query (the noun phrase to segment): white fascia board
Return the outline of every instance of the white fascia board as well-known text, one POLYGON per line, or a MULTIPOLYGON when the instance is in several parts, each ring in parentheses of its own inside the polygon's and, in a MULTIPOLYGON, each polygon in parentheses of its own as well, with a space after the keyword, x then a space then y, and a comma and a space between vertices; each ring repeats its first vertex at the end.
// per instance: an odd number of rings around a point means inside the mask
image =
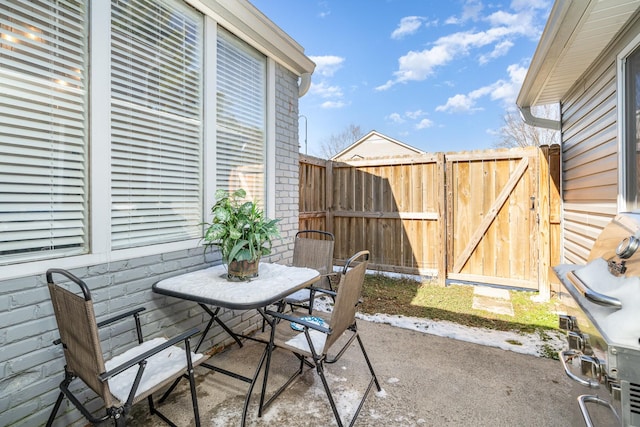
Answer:
POLYGON ((300 77, 304 74, 314 73, 315 63, 305 55, 303 47, 299 44, 249 2, 245 0, 185 0, 191 5, 205 14, 267 56, 271 58, 300 77))
POLYGON ((530 107, 535 105, 538 98, 557 64, 560 57, 571 45, 571 41, 575 36, 576 30, 581 26, 580 22, 584 19, 586 13, 593 5, 591 0, 574 1, 570 0, 557 0, 554 4, 529 67, 528 71, 517 98, 516 104, 520 107, 530 107))

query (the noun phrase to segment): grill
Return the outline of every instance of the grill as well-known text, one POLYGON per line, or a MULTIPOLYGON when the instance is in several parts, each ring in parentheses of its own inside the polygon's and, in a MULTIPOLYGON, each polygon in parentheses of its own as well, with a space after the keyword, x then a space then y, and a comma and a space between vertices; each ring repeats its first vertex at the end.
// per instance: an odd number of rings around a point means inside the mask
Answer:
POLYGON ((559 353, 562 366, 569 377, 590 390, 577 398, 586 426, 594 426, 602 420, 592 414, 605 412, 610 423, 626 426, 640 426, 640 250, 640 212, 618 214, 605 228, 597 238, 586 265, 564 264, 554 267, 555 272, 562 284, 561 296, 567 308, 567 314, 559 317, 559 325, 567 333, 567 348, 559 353))

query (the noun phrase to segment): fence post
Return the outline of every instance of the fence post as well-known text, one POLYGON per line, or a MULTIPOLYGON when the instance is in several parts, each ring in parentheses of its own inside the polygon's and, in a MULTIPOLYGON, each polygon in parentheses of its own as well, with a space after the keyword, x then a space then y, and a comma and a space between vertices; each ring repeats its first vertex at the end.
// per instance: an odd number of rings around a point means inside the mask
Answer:
POLYGON ((325 165, 325 192, 326 190, 325 199, 325 223, 326 231, 330 232, 335 234, 334 227, 334 217, 333 213, 334 209, 333 202, 333 160, 327 159, 325 165))
POLYGON ((551 259, 550 236, 550 211, 549 207, 550 201, 550 186, 549 145, 539 146, 539 152, 538 161, 539 165, 538 184, 538 210, 537 214, 538 218, 539 243, 538 260, 538 279, 539 295, 542 300, 548 301, 551 295, 550 284, 551 259))
POLYGON ((440 184, 438 186, 438 219, 440 232, 439 235, 439 246, 441 249, 437 267, 438 269, 437 284, 445 287, 447 275, 447 249, 447 208, 446 210, 447 201, 446 182, 445 153, 437 153, 437 178, 440 184))

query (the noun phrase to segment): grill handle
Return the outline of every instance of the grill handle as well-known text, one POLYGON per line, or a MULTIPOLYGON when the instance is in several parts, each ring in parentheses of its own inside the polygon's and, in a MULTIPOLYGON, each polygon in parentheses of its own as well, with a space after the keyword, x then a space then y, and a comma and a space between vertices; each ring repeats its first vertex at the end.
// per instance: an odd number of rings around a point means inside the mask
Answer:
POLYGON ((573 358, 578 356, 582 353, 577 352, 573 350, 564 350, 559 352, 559 358, 562 364, 564 370, 568 377, 580 384, 587 387, 592 388, 599 388, 600 386, 599 382, 596 380, 585 378, 580 377, 574 374, 570 369, 568 365, 568 361, 573 358))
POLYGON ((586 427, 594 427, 594 425, 589 414, 587 406, 588 403, 593 403, 604 407, 609 409, 620 423, 620 418, 616 410, 610 402, 599 397, 594 395, 582 395, 578 397, 580 409, 586 425, 586 427))
POLYGON ((567 273, 567 277, 572 283, 575 287, 585 298, 594 303, 600 305, 609 307, 620 308, 622 307, 622 303, 616 298, 605 295, 597 292, 587 286, 572 270, 567 273))

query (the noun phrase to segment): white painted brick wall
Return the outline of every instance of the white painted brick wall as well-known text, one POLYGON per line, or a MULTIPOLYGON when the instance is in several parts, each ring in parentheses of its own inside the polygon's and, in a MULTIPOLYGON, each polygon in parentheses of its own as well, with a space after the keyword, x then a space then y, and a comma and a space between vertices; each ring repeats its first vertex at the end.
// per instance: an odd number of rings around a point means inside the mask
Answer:
MULTIPOLYGON (((59 391, 57 387, 63 377, 64 358, 60 346, 53 346, 52 341, 59 337, 44 275, 0 281, 0 426, 29 427, 42 425, 46 422, 59 391)), ((219 263, 219 255, 209 253, 205 255, 200 247, 194 249, 80 268, 70 271, 86 282, 92 293, 98 320, 134 307, 143 306, 147 308, 141 315, 145 340, 160 335, 171 336, 194 326, 204 329, 209 318, 197 304, 151 293, 151 286, 158 280, 219 263)), ((271 262, 287 262, 292 257, 293 239, 298 227, 298 114, 297 78, 290 72, 277 65, 276 88, 276 217, 281 219, 280 228, 282 239, 275 243, 271 262)), ((132 321, 109 327, 101 331, 101 339, 106 357, 120 352, 135 340, 132 321)), ((263 325, 257 312, 239 312, 227 311, 220 316, 246 333, 263 325)), ((86 422, 65 398, 55 425, 86 426, 86 422)), ((233 342, 220 327, 215 327, 201 350, 206 351, 215 344, 229 344, 233 342)), ((101 404, 91 391, 85 390, 84 394, 94 410, 101 412, 101 404)))

